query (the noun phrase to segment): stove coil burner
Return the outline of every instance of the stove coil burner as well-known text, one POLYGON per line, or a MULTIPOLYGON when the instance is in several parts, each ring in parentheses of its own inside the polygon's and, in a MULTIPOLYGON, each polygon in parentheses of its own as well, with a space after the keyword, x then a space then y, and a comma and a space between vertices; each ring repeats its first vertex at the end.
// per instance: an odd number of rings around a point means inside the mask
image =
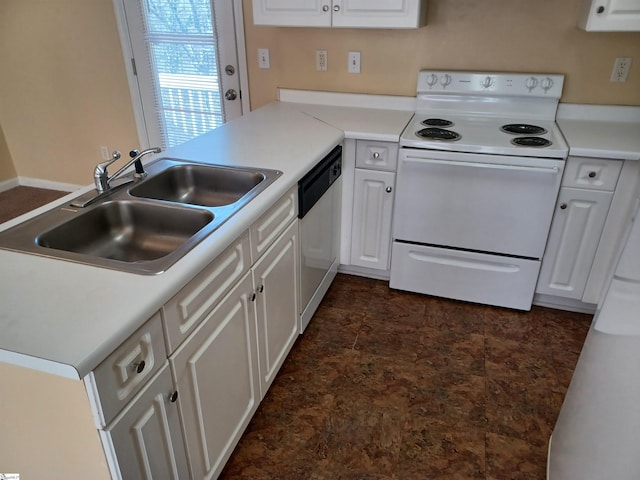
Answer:
POLYGON ((427 128, 419 130, 419 131, 415 134, 423 138, 431 140, 444 141, 456 141, 460 139, 461 135, 456 132, 448 130, 441 128, 427 128))
POLYGON ((525 135, 539 135, 546 134, 547 130, 542 127, 534 125, 526 124, 507 124, 500 127, 501 131, 512 134, 525 135))
POLYGON ((454 126, 454 122, 453 122, 449 120, 438 118, 429 118, 422 121, 421 124, 425 126, 432 127, 430 126, 437 127, 449 127, 454 126))
POLYGON ((534 137, 528 136, 530 137, 518 137, 511 140, 511 143, 518 146, 535 147, 544 147, 551 146, 552 142, 544 138, 540 137, 534 137))

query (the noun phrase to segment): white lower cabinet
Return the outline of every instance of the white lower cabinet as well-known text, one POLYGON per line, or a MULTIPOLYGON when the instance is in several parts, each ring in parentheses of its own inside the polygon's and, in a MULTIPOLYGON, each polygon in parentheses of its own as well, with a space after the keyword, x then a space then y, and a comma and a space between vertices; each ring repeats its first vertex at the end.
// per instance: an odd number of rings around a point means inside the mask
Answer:
POLYGON ((573 300, 583 301, 583 297, 596 255, 623 164, 621 161, 595 158, 568 157, 544 255, 536 289, 537 294, 548 295, 573 300))
POLYGON ((136 479, 155 480, 161 479, 180 480, 187 478, 189 474, 185 450, 178 416, 177 397, 173 384, 168 364, 165 359, 165 364, 154 378, 123 411, 103 434, 106 438, 106 443, 111 445, 117 459, 119 475, 114 477, 126 480, 136 479))
POLYGON ((598 246, 613 194, 612 192, 570 188, 562 188, 560 192, 535 293, 553 295, 572 299, 581 300, 598 246))
POLYGON ((353 209, 351 264, 357 266, 383 270, 389 270, 391 232, 395 178, 395 172, 360 169, 356 168, 355 173, 353 209))
POLYGON ((179 394, 178 401, 191 473, 193 479, 214 478, 219 474, 260 402, 257 349, 255 334, 255 310, 252 300, 254 293, 249 272, 208 316, 184 344, 180 346, 170 358, 171 369, 179 394))
POLYGON ((260 386, 263 398, 298 336, 299 330, 299 303, 298 296, 299 274, 298 224, 295 220, 254 266, 252 270, 256 292, 257 330, 260 367, 260 386))

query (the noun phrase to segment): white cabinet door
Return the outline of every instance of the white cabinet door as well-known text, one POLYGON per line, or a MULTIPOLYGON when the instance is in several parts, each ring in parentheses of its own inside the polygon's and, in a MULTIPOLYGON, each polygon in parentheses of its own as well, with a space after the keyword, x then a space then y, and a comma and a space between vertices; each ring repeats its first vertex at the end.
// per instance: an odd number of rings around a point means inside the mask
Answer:
POLYGON ((637 0, 583 0, 583 4, 578 23, 578 26, 588 31, 640 31, 640 2, 637 0))
POLYGON ((416 0, 333 0, 333 10, 332 27, 380 28, 417 28, 424 24, 426 5, 426 1, 416 0))
POLYGON ((252 301, 253 291, 251 276, 248 272, 238 284, 207 317, 203 322, 177 350, 170 360, 172 371, 179 393, 178 399, 192 478, 216 478, 232 452, 260 402, 255 330, 255 311, 252 301))
POLYGON ((109 437, 116 455, 121 479, 164 479, 181 480, 189 477, 184 444, 180 427, 174 387, 168 365, 166 364, 153 379, 129 405, 106 432, 109 437))
POLYGON ((416 28, 425 24, 426 0, 253 0, 253 17, 255 25, 326 27, 378 28, 416 28))
POLYGON ((261 391, 263 398, 274 379, 298 335, 299 329, 298 287, 299 281, 298 221, 294 221, 283 234, 256 264, 253 271, 256 294, 257 325, 261 391))
POLYGON ((613 193, 601 191, 569 188, 561 188, 556 209, 552 224, 537 286, 536 293, 547 294, 580 300, 582 298, 610 205, 613 193))
POLYGON ((395 183, 395 173, 360 169, 355 169, 355 176, 351 260, 351 264, 364 267, 385 270, 389 270, 389 265, 391 234, 391 226, 393 207, 393 190, 395 183))
POLYGON ((255 25, 292 26, 331 27, 331 0, 253 0, 253 19, 255 25))

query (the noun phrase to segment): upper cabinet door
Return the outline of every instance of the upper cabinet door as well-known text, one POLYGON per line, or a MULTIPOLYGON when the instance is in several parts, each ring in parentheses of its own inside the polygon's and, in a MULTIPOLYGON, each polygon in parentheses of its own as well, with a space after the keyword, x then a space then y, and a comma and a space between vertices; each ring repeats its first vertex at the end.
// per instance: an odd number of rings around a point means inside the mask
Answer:
POLYGON ((331 27, 331 0, 253 0, 253 13, 254 25, 290 26, 331 27))
POLYGON ((333 27, 378 28, 418 28, 426 23, 426 0, 333 0, 333 27))
POLYGON ((253 0, 253 12, 254 24, 259 25, 286 26, 372 28, 416 28, 425 24, 427 0, 253 0))
POLYGON ((640 31, 640 1, 636 0, 583 0, 582 8, 578 23, 579 27, 588 31, 640 31))

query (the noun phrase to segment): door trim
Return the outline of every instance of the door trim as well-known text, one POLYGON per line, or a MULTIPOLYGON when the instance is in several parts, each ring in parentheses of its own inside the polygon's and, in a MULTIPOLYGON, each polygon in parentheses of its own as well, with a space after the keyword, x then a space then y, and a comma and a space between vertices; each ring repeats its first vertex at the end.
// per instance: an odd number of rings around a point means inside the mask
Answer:
MULTIPOLYGON (((149 139, 143 112, 142 101, 136 77, 131 60, 133 56, 133 51, 129 35, 124 8, 123 0, 113 0, 115 18, 123 56, 124 65, 131 97, 131 101, 140 147, 145 148, 150 147, 149 139)), ((235 27, 235 38, 238 63, 238 71, 241 93, 241 108, 244 115, 250 111, 250 105, 247 62, 246 57, 246 47, 244 29, 244 20, 242 0, 231 0, 233 5, 233 11, 235 27)))

